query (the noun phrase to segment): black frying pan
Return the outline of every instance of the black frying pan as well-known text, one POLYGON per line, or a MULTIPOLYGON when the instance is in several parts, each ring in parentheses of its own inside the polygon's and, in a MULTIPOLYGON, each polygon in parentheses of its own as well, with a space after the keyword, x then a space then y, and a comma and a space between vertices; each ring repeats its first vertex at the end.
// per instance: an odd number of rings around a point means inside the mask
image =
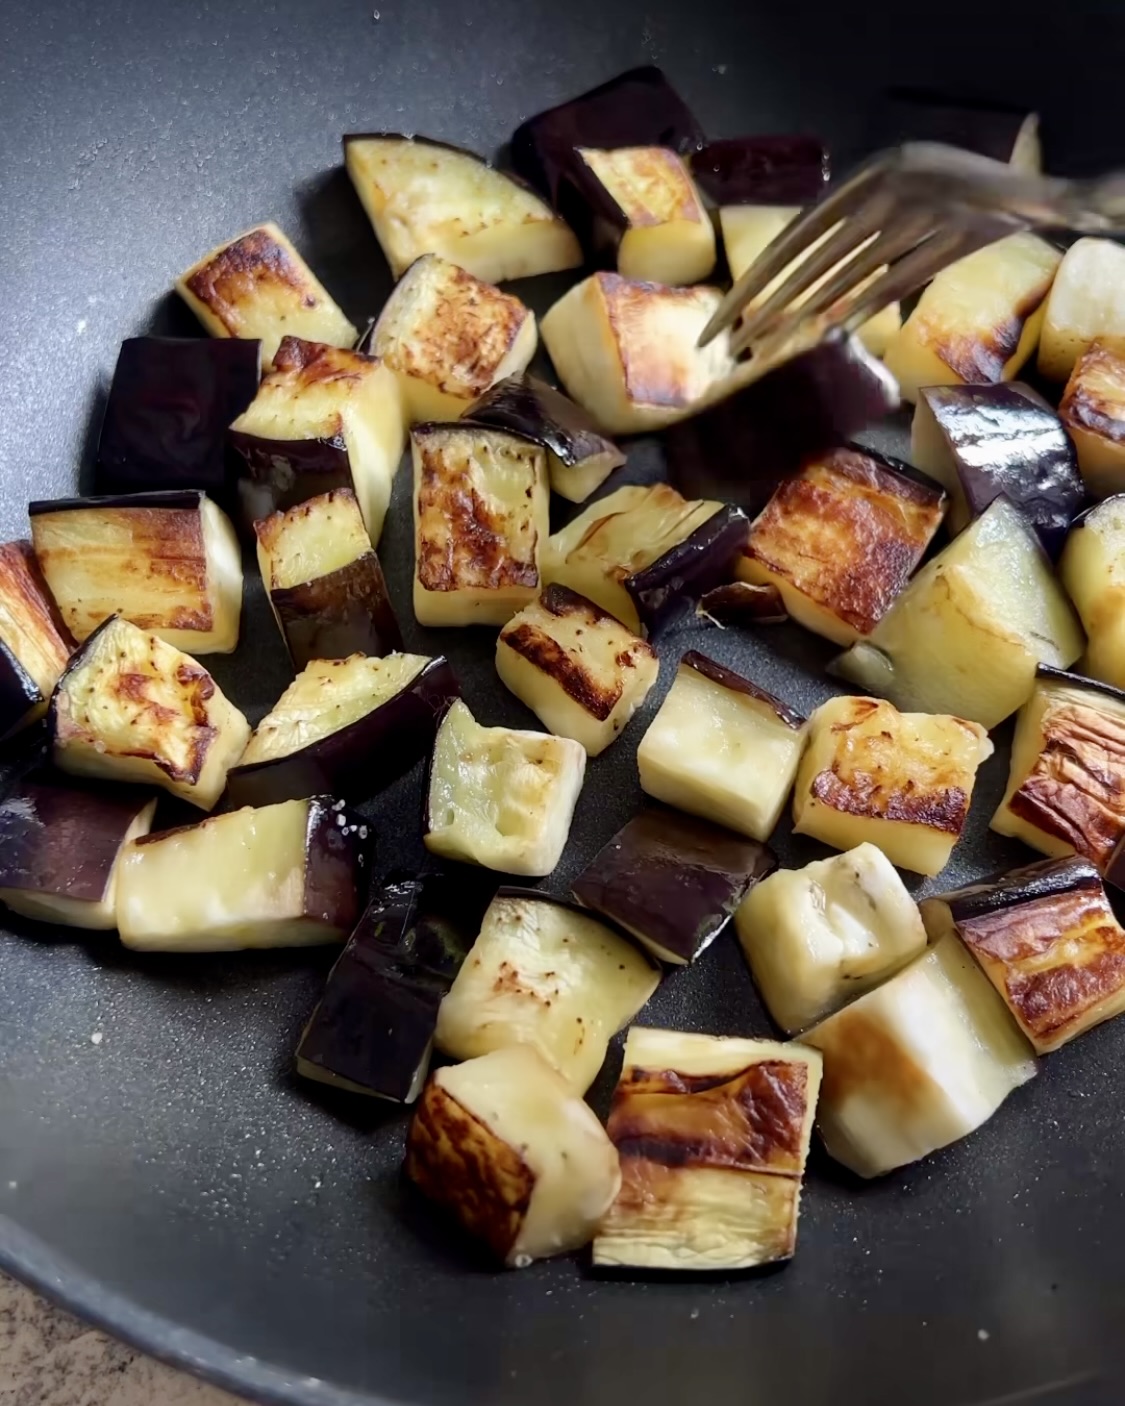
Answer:
MULTIPOLYGON (((81 941, 26 926, 0 943, 0 1264, 123 1337, 260 1399, 322 1406, 371 1401, 529 1406, 703 1403, 707 1406, 953 1406, 984 1401, 1118 1402, 1112 1374, 1124 1362, 1125 1020, 1099 1030, 1059 1054, 978 1135, 877 1185, 856 1185, 814 1157, 794 1263, 750 1278, 652 1282, 596 1281, 577 1261, 493 1274, 399 1182, 403 1118, 312 1092, 293 1081, 290 1054, 330 959, 300 954, 181 960, 128 956, 108 936, 81 941)), ((71 492, 90 460, 103 386, 121 338, 148 329, 195 335, 193 320, 166 295, 173 276, 215 242, 260 219, 277 218, 356 321, 379 307, 389 285, 382 256, 338 163, 341 131, 401 127, 491 151, 522 117, 642 61, 662 63, 714 135, 801 128, 823 134, 839 153, 859 148, 872 95, 889 81, 968 88, 1041 107, 1052 164, 1077 172, 1125 158, 1119 99, 1125 14, 1073 2, 1042 18, 1009 3, 964 8, 762 0, 484 0, 183 0, 45 0, 4 6, 0 60, 0 456, 3 536, 25 534, 24 500, 71 492)), ((768 1030, 732 938, 662 988, 645 1019, 729 1034, 768 1030)), ((765 635, 709 634, 705 647, 800 705, 826 697, 822 649, 795 629, 765 635)), ((592 768, 568 855, 549 885, 558 891, 638 805, 632 749, 645 720, 592 768)), ((244 622, 246 644, 217 670, 221 685, 256 719, 288 680, 280 640, 258 593, 244 622)), ((450 652, 473 708, 487 720, 527 724, 528 716, 496 683, 484 632, 423 632, 407 624, 407 647, 450 652)), ((957 882, 1029 857, 985 830, 1006 769, 1001 755, 979 788, 972 831, 947 876, 957 882)), ((419 859, 417 773, 368 808, 379 824, 384 865, 419 859)), ((402 476, 383 555, 401 615, 409 617, 409 514, 402 476)), ((630 477, 659 472, 656 450, 643 444, 631 454, 630 477)), ((806 863, 816 847, 781 838, 783 863, 806 863)), ((670 657, 699 639, 683 633, 663 652, 670 657)), ((559 287, 530 290, 540 311, 559 287)))

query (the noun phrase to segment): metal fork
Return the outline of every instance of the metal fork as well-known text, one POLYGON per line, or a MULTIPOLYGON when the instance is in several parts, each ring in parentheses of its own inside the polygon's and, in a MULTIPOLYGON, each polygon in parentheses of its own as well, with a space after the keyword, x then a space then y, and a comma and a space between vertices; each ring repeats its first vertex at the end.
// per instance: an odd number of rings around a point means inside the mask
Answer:
POLYGON ((1063 228, 1087 234, 1125 231, 1125 172, 1087 180, 1070 180, 1028 174, 978 154, 933 143, 907 144, 872 157, 837 189, 781 231, 727 294, 698 340, 701 347, 732 326, 731 353, 737 356, 749 350, 766 361, 790 344, 806 346, 837 326, 851 332, 892 303, 916 290, 949 264, 1012 231, 1029 228, 1063 228), (757 306, 751 305, 797 260, 796 266, 757 306))

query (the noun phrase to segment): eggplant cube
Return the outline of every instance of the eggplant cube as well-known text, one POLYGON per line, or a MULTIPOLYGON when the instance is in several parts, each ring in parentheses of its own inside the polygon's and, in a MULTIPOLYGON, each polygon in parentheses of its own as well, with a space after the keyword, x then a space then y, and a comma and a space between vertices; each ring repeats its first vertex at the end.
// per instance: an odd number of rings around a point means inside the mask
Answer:
POLYGON ((1051 286, 1062 258, 1061 252, 1033 233, 1020 231, 964 257, 940 272, 924 291, 915 308, 886 351, 886 365, 898 381, 903 399, 915 401, 922 386, 994 383, 1013 379, 1033 354, 1039 338, 1051 286))
POLYGON ((1093 341, 1076 360, 1059 405, 1059 416, 1073 444, 1084 487, 1093 498, 1102 499, 1125 490, 1125 356, 1101 341, 1093 341))
POLYGON ((654 649, 599 607, 564 586, 554 585, 507 623, 497 640, 496 669, 502 681, 552 733, 577 740, 591 757, 600 754, 615 739, 641 705, 658 678, 659 664, 654 649))
POLYGON ((795 870, 777 871, 750 891, 735 914, 736 929, 755 982, 773 1019, 790 1035, 804 1030, 894 974, 926 949, 926 934, 918 908, 890 860, 876 845, 866 842, 849 851, 795 870))
POLYGON ((665 428, 698 409, 735 370, 726 334, 718 336, 705 348, 698 347, 699 337, 718 307, 722 295, 712 287, 669 288, 655 283, 634 281, 612 272, 594 273, 563 296, 542 319, 543 342, 567 392, 606 434, 643 433, 665 428))
POLYGON ((285 510, 325 491, 346 487, 354 490, 373 546, 378 543, 406 439, 401 394, 394 372, 376 358, 357 352, 286 336, 277 350, 273 370, 264 378, 255 401, 233 424, 230 442, 245 464, 239 488, 244 515, 250 522, 278 510, 285 510))
POLYGON ((977 769, 995 750, 983 726, 960 718, 919 713, 902 713, 885 701, 862 697, 837 697, 816 709, 810 722, 809 744, 802 760, 794 795, 794 830, 845 851, 870 840, 895 864, 925 875, 937 875, 946 866, 967 820, 977 769))
POLYGON ((750 529, 749 541, 738 564, 738 576, 753 584, 775 584, 790 616, 802 625, 836 643, 848 645, 871 632, 904 588, 942 521, 946 498, 937 486, 925 485, 869 452, 840 447, 807 463, 797 475, 783 482, 750 529))
POLYGON ((632 819, 595 857, 573 884, 573 894, 581 903, 617 924, 664 962, 679 966, 694 961, 718 936, 748 892, 776 867, 776 857, 767 846, 705 821, 662 808, 648 808, 632 819))
POLYGON ((992 729, 1022 705, 1032 693, 1038 665, 1066 668, 1083 652, 1083 634, 1073 610, 1052 571, 1042 545, 1021 512, 1002 496, 915 576, 867 640, 858 642, 834 664, 834 672, 872 692, 884 695, 904 709, 954 714, 992 729))
POLYGON ((823 1052, 824 1070, 816 1123, 830 1155, 863 1178, 876 1177, 917 1160, 972 1133, 995 1113, 1009 1093, 1036 1075, 1033 1052, 979 967, 955 938, 948 936, 888 981, 802 1035, 802 1042, 823 1052))
POLYGON ((85 929, 110 930, 116 926, 116 894, 119 859, 127 842, 149 833, 157 804, 151 793, 130 788, 97 789, 62 783, 49 773, 24 779, 0 803, 0 900, 15 912, 31 918, 85 929))
POLYGON ((1017 716, 1008 787, 990 825, 993 831, 1019 839, 1052 858, 1079 854, 1104 874, 1117 845, 1125 835, 1125 693, 1076 675, 1043 669, 1031 698, 1017 716))
MULTIPOLYGON (((698 185, 716 206, 762 208, 791 205, 794 214, 804 205, 815 203, 825 192, 830 176, 830 156, 823 143, 813 137, 800 134, 765 134, 705 141, 690 153, 690 166, 698 185)), ((740 275, 732 269, 732 278, 740 275)))
POLYGON ((48 720, 52 760, 60 770, 79 776, 156 785, 206 811, 214 807, 225 786, 228 772, 243 754, 251 729, 243 714, 229 702, 208 672, 191 657, 120 617, 111 617, 74 653, 52 697, 48 720))
POLYGON ((0 740, 43 718, 55 687, 69 660, 73 644, 29 544, 21 541, 0 544, 0 740))
POLYGON ((524 1268, 537 1259, 573 1250, 590 1241, 622 1182, 617 1153, 593 1111, 533 1048, 514 1045, 436 1072, 426 1086, 407 1138, 405 1172, 425 1195, 455 1215, 468 1232, 484 1241, 498 1260, 513 1268, 524 1268))
POLYGON ((1059 564, 1060 578, 1080 616, 1088 638, 1087 649, 1083 659, 1084 671, 1097 679, 1118 687, 1125 687, 1125 495, 1116 495, 1095 506, 1077 522, 1070 533, 1059 564))
POLYGON ((150 493, 115 497, 32 502, 29 507, 33 546, 41 568, 69 631, 81 643, 109 616, 115 613, 192 655, 232 652, 238 644, 243 586, 241 552, 233 526, 220 507, 201 492, 150 493))
POLYGON ((320 796, 257 809, 247 808, 212 817, 196 825, 158 833, 130 843, 121 857, 116 912, 122 944, 135 950, 190 953, 320 945, 342 941, 354 925, 361 910, 372 846, 367 824, 330 797, 320 796))
POLYGON ((259 805, 326 792, 349 798, 369 798, 409 771, 430 749, 442 709, 459 694, 455 677, 446 659, 398 653, 379 658, 356 655, 340 660, 314 660, 300 673, 255 730, 238 765, 228 778, 231 803, 259 805))
POLYGON ((498 381, 523 372, 537 350, 538 334, 535 316, 521 301, 436 255, 428 253, 415 261, 402 277, 385 306, 372 333, 370 350, 398 375, 410 422, 454 420, 498 381))
POLYGON ((549 498, 545 450, 507 433, 459 424, 418 426, 411 432, 414 480, 415 567, 413 601, 417 622, 426 626, 502 625, 536 597, 541 584, 540 558, 549 533, 549 498))
POLYGON ((531 1045, 582 1095, 603 1065, 611 1037, 630 1023, 657 988, 659 971, 629 940, 580 909, 535 890, 501 889, 485 914, 480 933, 442 1004, 437 1025, 437 1047, 456 1059, 468 1059, 513 1045, 531 1045))
POLYGON ((641 786, 652 797, 764 843, 774 829, 794 781, 807 736, 806 720, 773 695, 694 650, 683 656, 672 687, 639 745, 637 756, 641 786))
POLYGON ((1057 272, 1048 302, 1040 340, 1038 366, 1041 374, 1051 380, 1066 381, 1082 353, 1097 339, 1112 352, 1125 351, 1125 248, 1113 240, 1101 238, 1081 238, 1068 249, 1057 272))
POLYGON ((871 134, 872 145, 879 149, 906 142, 940 143, 968 149, 1029 174, 1041 173, 1041 157, 1038 115, 1023 106, 989 100, 983 101, 930 89, 909 86, 891 88, 886 94, 871 134))
POLYGON ((607 1129, 621 1159, 622 1187, 594 1239, 594 1265, 682 1271, 731 1271, 791 1258, 795 1250, 800 1192, 821 1081, 822 1061, 818 1052, 799 1045, 634 1027, 627 1038, 622 1072, 615 1091, 607 1129))
POLYGON ((371 545, 357 501, 351 490, 343 487, 255 523, 258 565, 276 619, 295 667, 299 670, 315 659, 340 659, 356 654, 382 656, 402 648, 402 639, 379 562, 371 545))
POLYGON ((260 339, 263 362, 268 366, 284 336, 296 336, 338 347, 351 347, 358 334, 284 233, 272 222, 255 227, 210 251, 176 281, 176 290, 213 337, 260 339))
POLYGON ((508 873, 539 877, 550 875, 561 859, 585 773, 586 752, 577 741, 547 734, 479 725, 463 702, 452 703, 439 726, 431 764, 423 843, 435 854, 508 873))

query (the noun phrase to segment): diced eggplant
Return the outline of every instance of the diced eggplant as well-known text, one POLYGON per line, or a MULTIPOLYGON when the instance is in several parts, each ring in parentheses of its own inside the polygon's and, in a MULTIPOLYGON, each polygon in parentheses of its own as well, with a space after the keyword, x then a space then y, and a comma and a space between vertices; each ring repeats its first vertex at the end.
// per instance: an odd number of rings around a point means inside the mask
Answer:
POLYGON ((870 840, 895 864, 932 877, 945 868, 967 820, 977 769, 995 750, 982 725, 961 718, 923 713, 901 713, 887 702, 866 697, 833 697, 811 715, 808 746, 801 761, 794 792, 794 830, 844 851, 870 840))
POLYGON ((301 670, 314 659, 340 659, 355 654, 382 656, 402 649, 402 639, 378 559, 372 548, 355 495, 342 487, 255 523, 258 565, 272 608, 295 668, 301 670))
POLYGON ((549 206, 516 177, 495 169, 475 153, 427 138, 389 133, 345 134, 343 141, 346 168, 396 279, 421 255, 432 253, 452 261, 477 278, 493 283, 571 269, 581 264, 581 250, 573 232, 549 206))
POLYGON ((616 148, 643 145, 660 145, 684 154, 699 147, 706 139, 698 121, 658 67, 646 66, 624 72, 608 82, 525 121, 514 133, 511 145, 512 162, 516 169, 557 206, 560 181, 573 170, 577 147, 616 148))
POLYGON ((1014 379, 1034 352, 1043 326, 1048 295, 1062 258, 1060 251, 1035 234, 1019 231, 952 263, 934 278, 886 352, 886 366, 897 379, 903 399, 914 402, 923 386, 997 383, 1014 379))
POLYGON ((931 941, 939 942, 954 932, 974 956, 1038 1054, 1050 1053, 1093 1027, 1125 1011, 1125 932, 1117 922, 1096 869, 1082 858, 1045 861, 922 901, 922 913, 931 941))
POLYGON ((821 1054, 797 1044, 634 1027, 627 1038, 622 1073, 615 1091, 607 1129, 621 1160, 622 1186, 593 1243, 593 1262, 598 1266, 684 1271, 732 1271, 790 1258, 795 1252, 800 1191, 822 1076, 821 1054))
POLYGON ((717 206, 800 206, 812 204, 824 194, 830 177, 829 151, 819 140, 805 135, 768 134, 709 140, 690 154, 691 169, 698 185, 717 206))
POLYGON ((572 502, 583 502, 603 483, 612 471, 625 463, 625 456, 614 443, 600 434, 590 416, 568 397, 527 373, 501 381, 465 411, 462 421, 508 433, 542 446, 546 452, 550 485, 553 491, 572 502))
POLYGON ((509 873, 537 877, 549 875, 560 861, 585 775, 586 751, 576 741, 544 733, 478 725, 466 705, 458 700, 449 707, 438 729, 431 762, 424 822, 424 844, 435 855, 509 873))
POLYGON ((116 926, 116 895, 119 858, 126 843, 149 832, 157 803, 152 793, 125 787, 96 789, 62 781, 47 772, 23 779, 0 803, 0 899, 8 908, 27 917, 85 929, 110 930, 116 926))
POLYGON ((39 720, 46 712, 50 697, 69 659, 73 643, 47 587, 30 545, 22 540, 0 544, 0 741, 39 720))
POLYGON ((749 891, 776 868, 777 858, 767 846, 705 821, 662 808, 648 808, 632 819, 594 858, 571 887, 576 899, 623 928, 661 960, 676 966, 692 962, 717 938, 749 891))
POLYGON ((798 474, 782 482, 761 514, 752 522, 748 543, 738 561, 738 578, 754 584, 772 584, 778 589, 788 614, 800 624, 838 644, 847 645, 872 632, 907 583, 942 522, 947 499, 939 487, 902 471, 903 467, 867 449, 841 447, 809 460, 798 474))
POLYGON ((229 799, 234 805, 262 804, 328 792, 350 799, 369 798, 409 771, 429 751, 443 707, 460 692, 452 669, 445 659, 397 653, 379 659, 356 655, 340 660, 313 660, 301 672, 254 731, 240 761, 229 776, 229 799))
POLYGON ((286 510, 314 496, 340 488, 354 490, 373 546, 378 544, 394 481, 405 446, 405 429, 400 386, 393 371, 376 357, 286 336, 278 347, 273 370, 265 377, 254 403, 233 423, 229 442, 244 463, 238 491, 247 524, 272 512, 286 510))
POLYGON ((872 145, 881 149, 907 142, 935 142, 974 151, 1033 175, 1041 170, 1038 114, 1019 106, 915 87, 898 87, 890 89, 885 95, 872 131, 872 145))
POLYGON ((580 909, 535 890, 501 889, 488 909, 478 937, 442 1003, 437 1026, 437 1048, 456 1059, 468 1059, 513 1045, 530 1045, 560 1072, 578 1094, 585 1093, 603 1064, 611 1037, 631 1022, 655 991, 661 977, 658 969, 623 936, 580 909))
POLYGON ((750 528, 742 510, 713 501, 687 501, 668 484, 659 483, 646 487, 627 486, 594 503, 548 540, 542 570, 546 581, 563 585, 601 606, 635 633, 657 636, 691 612, 696 601, 710 589, 729 580, 750 528))
POLYGON ((622 1182, 617 1154, 595 1114, 533 1048, 515 1045, 436 1072, 427 1085, 408 1134, 405 1173, 425 1195, 454 1214, 469 1233, 484 1241, 498 1259, 512 1268, 524 1268, 537 1259, 576 1249, 590 1241, 622 1182))
POLYGON ((1001 496, 943 551, 920 570, 867 640, 855 645, 832 666, 840 676, 907 709, 953 714, 993 728, 1020 707, 1031 694, 1038 664, 1067 668, 1082 654, 1083 634, 1037 537, 1019 510, 1001 496))
POLYGON ((1125 832, 1125 693, 1075 674, 1041 668, 1033 694, 1017 716, 1007 791, 990 824, 1000 834, 1015 836, 1048 856, 1062 857, 1079 854, 1103 873, 1125 832))
POLYGON ((1102 499, 1125 490, 1125 356, 1106 343, 1094 341, 1078 356, 1059 405, 1059 417, 1073 443, 1085 488, 1092 497, 1102 499))
POLYGON ((711 624, 721 628, 746 624, 762 625, 783 623, 789 618, 780 590, 773 584, 753 584, 743 581, 736 581, 713 588, 701 597, 695 612, 696 623, 711 624))
POLYGON ((780 870, 749 891, 735 915, 736 929, 757 987, 773 1019, 790 1035, 804 1030, 888 978, 925 951, 926 934, 918 908, 890 860, 875 844, 866 842, 847 852, 808 864, 800 870, 780 870))
POLYGON ((665 428, 696 410, 736 371, 725 332, 704 348, 697 346, 700 335, 719 305, 721 294, 713 287, 670 288, 654 283, 633 281, 613 272, 600 272, 573 287, 543 316, 543 343, 568 394, 591 415, 599 429, 609 434, 643 433, 665 428))
POLYGON ((343 348, 353 346, 357 332, 280 228, 272 222, 259 225, 213 249, 176 280, 176 290, 213 337, 259 339, 263 363, 268 367, 284 337, 291 336, 343 348))
POLYGON ((669 429, 663 438, 670 478, 683 492, 696 496, 720 496, 734 500, 751 512, 762 508, 779 483, 806 459, 846 440, 867 426, 894 412, 899 406, 898 388, 883 366, 855 338, 832 334, 808 351, 774 366, 759 378, 694 417, 669 429))
POLYGON ((816 1125, 831 1155, 862 1177, 873 1178, 915 1161, 972 1133, 994 1114, 1008 1095, 1038 1072, 1032 1050, 976 963, 955 938, 943 939, 896 976, 804 1034, 801 1040, 823 1052, 824 1070, 816 1125))
POLYGON ((414 612, 419 623, 426 626, 502 625, 536 597, 541 585, 540 561, 549 533, 549 494, 545 449, 505 432, 459 424, 420 424, 411 431, 414 483, 413 504, 415 537, 414 612))
POLYGON ((658 678, 659 662, 653 649, 598 606, 564 586, 554 585, 507 623, 497 640, 496 667, 501 680, 540 720, 550 732, 579 741, 589 756, 599 755, 616 738, 645 699, 658 678))
POLYGON ((53 763, 73 775, 158 786, 204 810, 212 810, 225 786, 229 769, 242 757, 251 729, 243 714, 225 697, 209 673, 189 655, 116 615, 103 623, 72 656, 52 696, 48 717, 48 733, 53 763))
POLYGON ((118 878, 117 917, 122 944, 135 950, 189 953, 320 945, 342 941, 355 924, 362 909, 374 843, 364 820, 327 795, 253 809, 248 807, 131 842, 122 853, 118 878))
POLYGON ((1047 304, 1039 344, 1038 368, 1043 377, 1060 382, 1068 379, 1079 357, 1097 340, 1115 353, 1125 352, 1125 248, 1115 240, 1086 237, 1078 240, 1068 249, 1058 269, 1047 304))
POLYGON ((96 487, 101 494, 120 494, 162 489, 202 489, 225 506, 230 506, 230 463, 227 452, 227 428, 253 401, 259 386, 261 347, 256 341, 137 337, 122 342, 100 432, 95 473, 96 487))
POLYGON ((370 348, 398 377, 410 423, 458 419, 469 406, 500 380, 523 373, 539 345, 536 317, 521 301, 432 253, 418 258, 404 274, 386 304, 371 335, 370 348))
POLYGON ((1002 493, 1032 522, 1052 560, 1060 553, 1069 526, 1085 504, 1086 494, 1072 442, 1058 415, 1035 393, 1019 383, 975 386, 942 386, 920 389, 912 426, 912 458, 917 467, 940 481, 950 494, 949 530, 958 534, 1002 493))
POLYGON ((407 1104, 416 1100, 428 1073, 439 1007, 479 931, 484 907, 468 901, 465 884, 457 877, 431 873, 414 878, 392 878, 370 902, 330 974, 324 994, 304 1030, 295 1058, 300 1075, 338 1088, 407 1104))
POLYGON ((671 689, 640 743, 637 758, 642 788, 649 796, 763 842, 772 834, 794 781, 807 736, 806 720, 785 703, 738 674, 693 650, 683 656, 671 689))
MULTIPOLYGON (((1083 659, 1083 672, 1105 682, 1125 689, 1125 495, 1116 495, 1097 505, 1077 521, 1069 536, 1059 564, 1060 578, 1081 619, 1088 638, 1087 649, 1083 659)), ((1070 661, 1043 661, 1064 666, 1070 661)))
POLYGON ((232 524, 220 507, 200 491, 165 492, 33 502, 28 506, 34 552, 68 629, 80 643, 114 613, 192 655, 232 652, 238 644, 243 586, 241 550, 232 524))

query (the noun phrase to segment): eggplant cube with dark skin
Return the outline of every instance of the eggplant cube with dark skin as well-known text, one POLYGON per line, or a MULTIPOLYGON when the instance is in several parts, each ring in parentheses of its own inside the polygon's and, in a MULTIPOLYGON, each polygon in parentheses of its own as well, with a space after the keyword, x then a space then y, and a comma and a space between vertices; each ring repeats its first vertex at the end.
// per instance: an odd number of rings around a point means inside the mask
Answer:
POLYGON ((734 581, 711 589, 701 597, 695 611, 695 623, 723 628, 745 625, 767 625, 784 623, 789 617, 780 591, 774 583, 754 584, 743 581, 734 581))
POLYGON ((851 999, 876 986, 923 952, 927 937, 918 908, 890 860, 873 844, 866 842, 848 852, 806 865, 803 869, 778 871, 750 890, 735 915, 736 930, 756 984, 773 1019, 790 1035, 812 1026, 851 999))
POLYGON ((552 873, 562 857, 585 774, 586 752, 577 741, 544 733, 480 725, 459 699, 450 706, 438 729, 430 767, 423 841, 435 855, 509 873, 540 878, 552 873))
POLYGON ((291 336, 342 348, 354 345, 358 333, 276 223, 268 223, 255 227, 210 251, 176 280, 176 290, 212 337, 260 339, 263 363, 269 366, 283 338, 291 336))
POLYGON ((378 543, 405 443, 405 428, 400 388, 394 373, 374 356, 287 336, 278 348, 272 371, 265 377, 253 403, 233 424, 229 440, 244 465, 238 488, 243 512, 248 522, 291 507, 325 491, 346 487, 354 490, 373 546, 378 543))
POLYGON ((116 613, 174 646, 194 655, 234 652, 239 638, 243 585, 241 552, 233 526, 220 507, 201 492, 184 491, 32 502, 29 506, 33 546, 39 563, 69 631, 81 643, 108 617, 116 613))
POLYGON ((880 149, 907 142, 935 142, 968 149, 1031 175, 1042 171, 1038 115, 1021 106, 912 86, 896 86, 886 92, 871 133, 871 146, 880 149))
POLYGON ((419 623, 426 626, 502 625, 536 597, 541 585, 540 559, 549 534, 549 496, 545 451, 539 446, 503 432, 459 424, 425 425, 411 431, 414 481, 415 572, 413 590, 414 613, 419 623))
POLYGON ((229 771, 242 755, 250 737, 250 725, 199 663, 173 646, 121 618, 111 616, 73 655, 50 701, 48 730, 52 761, 61 771, 90 778, 156 785, 204 810, 211 811, 224 789, 229 771))
POLYGON ((1111 908, 1098 873, 1087 860, 1074 858, 1042 862, 1004 875, 924 900, 920 908, 932 941, 939 942, 954 933, 971 952, 1008 1007, 1018 1026, 1040 1055, 1055 1051, 1077 1036, 1125 1011, 1125 934, 1111 908))
POLYGON ((571 229, 544 201, 517 178, 496 169, 474 153, 425 138, 386 133, 344 135, 343 142, 346 167, 396 279, 420 256, 431 252, 448 259, 476 277, 492 283, 567 270, 581 264, 581 250, 571 229))
POLYGON ((1082 662, 1083 671, 1096 679, 1125 689, 1125 495, 1116 495, 1098 504, 1081 517, 1072 528, 1059 563, 1059 577, 1080 617, 1087 636, 1087 647, 1082 662))
POLYGON ((45 714, 53 691, 69 660, 74 643, 62 620, 29 543, 19 541, 0 544, 0 740, 38 721, 45 714))
POLYGON ((295 667, 299 670, 315 659, 340 659, 356 654, 382 656, 401 649, 402 640, 379 561, 372 548, 355 495, 345 487, 319 496, 255 523, 259 569, 274 614, 295 667))
POLYGON ((648 808, 632 819, 595 857, 574 882, 572 892, 582 904, 618 925, 664 962, 679 966, 694 961, 717 937, 748 893, 776 868, 777 858, 768 847, 703 820, 662 808, 648 808))
POLYGON ((659 662, 652 647, 595 604, 563 586, 553 584, 505 625, 497 640, 496 669, 502 681, 552 733, 577 740, 591 757, 599 754, 613 742, 645 699, 658 678, 659 662))
POLYGON ((1125 354, 1106 343, 1094 340, 1076 360, 1059 405, 1059 418, 1073 443, 1081 476, 1087 492, 1096 499, 1104 499, 1125 490, 1125 354))
POLYGON ((797 1044, 634 1027, 627 1038, 622 1072, 614 1094, 607 1130, 621 1158, 622 1186, 594 1241, 594 1265, 659 1270, 728 1272, 787 1259, 795 1252, 800 1192, 821 1082, 822 1062, 818 1052, 797 1044))
POLYGON ((343 941, 358 919, 367 885, 373 844, 367 823, 329 796, 318 796, 255 809, 245 808, 131 842, 121 854, 116 915, 122 943, 133 950, 186 953, 323 945, 343 941))
POLYGON ((889 703, 868 697, 833 697, 814 712, 810 721, 809 740, 796 781, 793 812, 795 833, 811 836, 844 851, 870 840, 895 864, 930 877, 945 868, 966 823, 977 770, 995 749, 981 725, 957 717, 900 712, 889 703))
POLYGON ((899 973, 804 1034, 801 1042, 822 1051, 823 1073, 816 1125, 830 1155, 864 1179, 879 1176, 915 1161, 972 1133, 994 1114, 1009 1094, 1037 1073, 1033 1051, 980 968, 958 940, 949 935, 899 973))
POLYGON ((424 1195, 456 1216, 466 1231, 483 1241, 500 1262, 512 1268, 525 1268, 535 1260, 577 1249, 591 1239, 622 1184, 617 1153, 593 1111, 534 1048, 517 1044, 436 1071, 425 1088, 407 1138, 405 1173, 424 1195))
POLYGON ((63 780, 49 773, 41 773, 19 782, 0 803, 0 900, 12 911, 34 919, 86 929, 111 930, 116 927, 116 892, 119 857, 128 842, 149 833, 157 803, 152 793, 128 787, 94 788, 63 780))
POLYGON ((437 1048, 455 1059, 468 1059, 513 1045, 531 1045, 582 1095, 603 1065, 610 1039, 632 1021, 658 987, 660 970, 627 938, 583 910, 535 890, 500 889, 485 914, 480 933, 441 1005, 437 1028, 437 1048))
POLYGON ((738 674, 693 650, 683 656, 671 689, 640 743, 637 755, 641 787, 651 797, 764 843, 772 833, 793 785, 807 737, 806 719, 780 700, 738 674))
POLYGON ((1057 272, 1046 307, 1039 345, 1038 366, 1040 373, 1049 380, 1065 382, 1071 374, 1078 359, 1096 340, 1116 354, 1125 350, 1125 249, 1116 240, 1088 237, 1077 240, 1067 251, 1057 272))
POLYGON ((870 633, 901 592, 942 522, 946 498, 937 486, 921 483, 870 452, 840 447, 807 463, 798 474, 782 483, 750 529, 749 542, 738 562, 738 576, 753 584, 775 584, 790 616, 808 629, 845 646, 870 633))
POLYGON ((458 419, 468 407, 496 383, 524 371, 538 348, 536 316, 519 300, 435 254, 425 254, 406 270, 387 302, 370 336, 370 348, 398 377, 410 423, 458 419))
POLYGON ((698 185, 717 207, 752 206, 762 208, 783 206, 798 207, 815 203, 825 192, 830 176, 830 158, 826 147, 816 138, 799 134, 767 134, 709 140, 690 153, 690 168, 698 185))
POLYGON ((445 658, 396 653, 378 659, 357 654, 341 660, 313 660, 301 672, 254 731, 237 767, 229 775, 229 799, 233 805, 261 805, 328 791, 348 799, 371 797, 410 770, 430 749, 442 710, 459 693, 456 677, 445 658))

